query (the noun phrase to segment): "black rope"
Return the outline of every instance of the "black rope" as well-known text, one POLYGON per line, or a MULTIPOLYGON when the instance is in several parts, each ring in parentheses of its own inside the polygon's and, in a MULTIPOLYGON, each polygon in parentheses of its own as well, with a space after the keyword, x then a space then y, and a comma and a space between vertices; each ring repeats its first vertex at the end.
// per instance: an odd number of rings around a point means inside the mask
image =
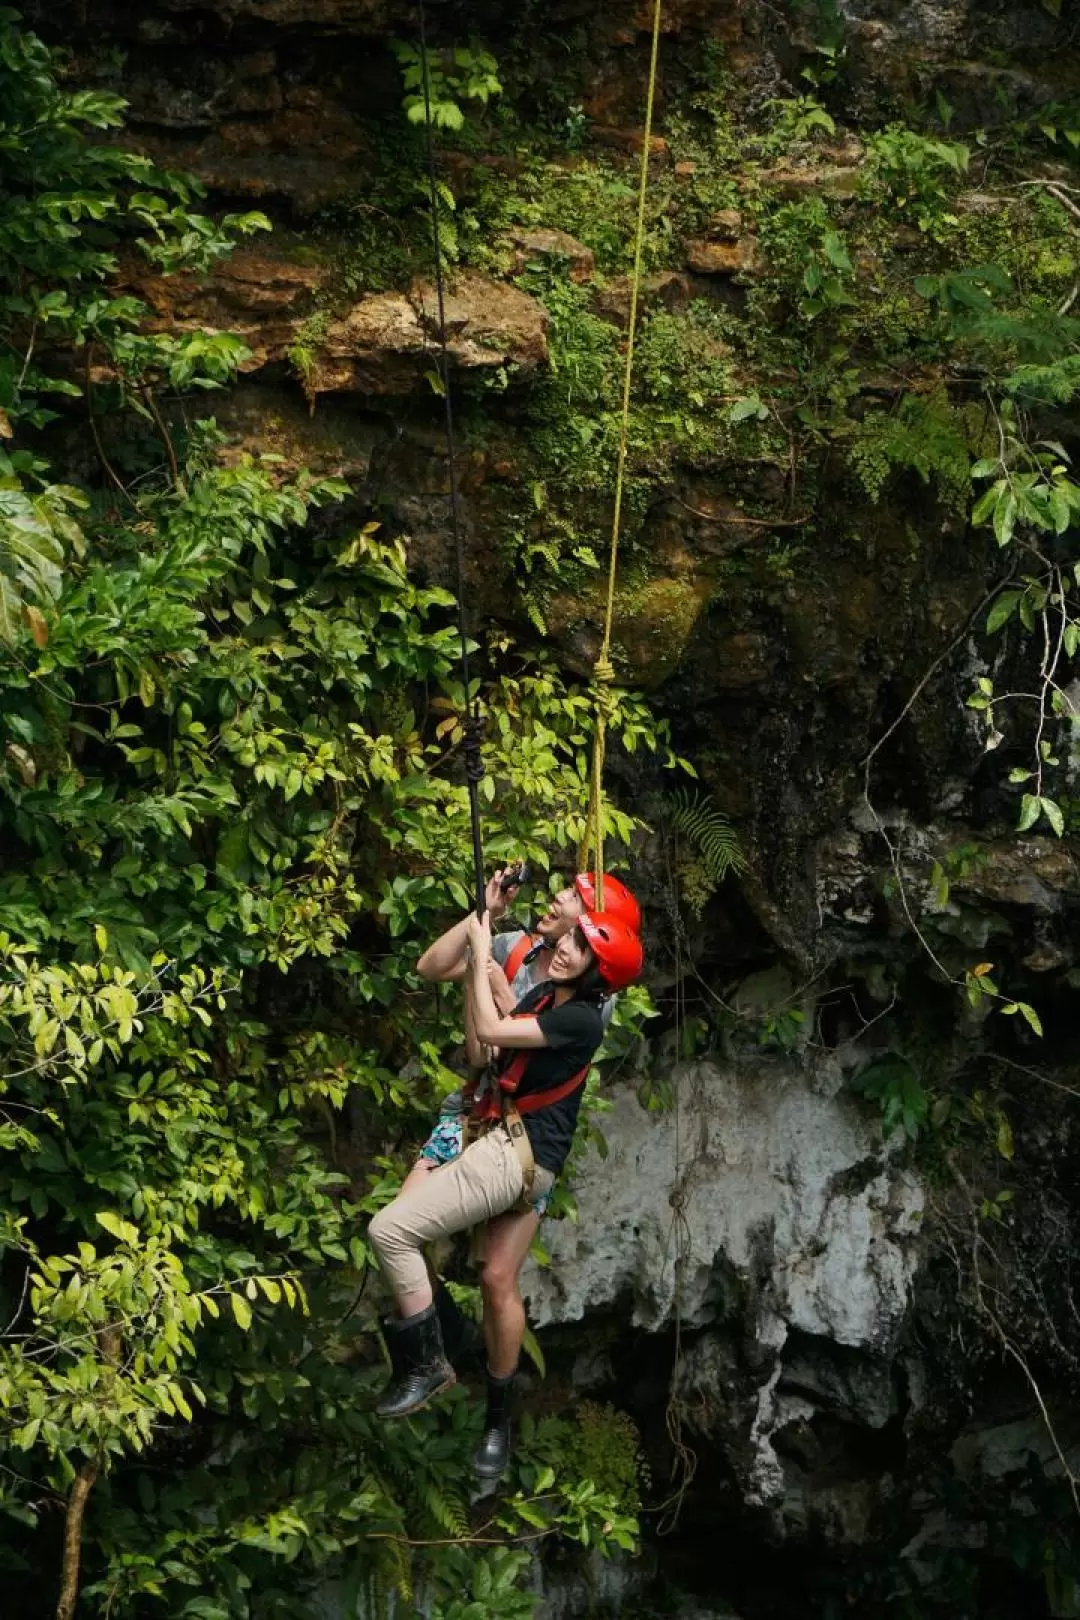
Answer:
POLYGON ((465 596, 465 563, 456 469, 456 450, 451 392, 438 209, 438 186, 432 129, 431 100, 424 0, 417 0, 425 116, 425 137, 440 347, 439 367, 444 403, 450 489, 451 525, 455 548, 460 645, 460 661, 465 702, 464 753, 469 802, 473 852, 476 911, 482 918, 486 908, 486 888, 479 804, 479 783, 484 774, 482 748, 484 719, 476 712, 471 693, 465 596))

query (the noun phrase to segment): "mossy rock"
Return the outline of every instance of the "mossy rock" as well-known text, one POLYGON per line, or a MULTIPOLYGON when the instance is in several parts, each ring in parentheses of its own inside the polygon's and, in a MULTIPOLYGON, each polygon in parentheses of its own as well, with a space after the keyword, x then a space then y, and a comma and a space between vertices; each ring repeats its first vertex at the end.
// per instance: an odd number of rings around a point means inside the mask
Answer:
MULTIPOLYGON (((663 575, 633 586, 619 588, 616 593, 613 644, 619 676, 630 684, 648 690, 659 686, 677 670, 699 619, 713 592, 709 579, 695 573, 685 578, 663 575)), ((590 668, 599 645, 603 619, 604 591, 599 582, 585 594, 559 597, 551 603, 548 615, 549 629, 573 664, 590 668)))

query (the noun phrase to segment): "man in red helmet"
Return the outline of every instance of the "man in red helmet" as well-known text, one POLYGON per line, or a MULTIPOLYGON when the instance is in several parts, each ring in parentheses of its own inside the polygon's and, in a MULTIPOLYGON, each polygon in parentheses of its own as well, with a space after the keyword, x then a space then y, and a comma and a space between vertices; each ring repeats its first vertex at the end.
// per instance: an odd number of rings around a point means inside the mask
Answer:
MULTIPOLYGON (((491 942, 492 960, 504 972, 492 974, 492 990, 499 1010, 509 1012, 524 993, 547 978, 550 958, 560 938, 574 927, 584 911, 596 909, 595 873, 577 873, 572 882, 553 896, 531 932, 518 929, 496 935, 491 942)), ((416 971, 428 981, 448 982, 465 978, 467 916, 438 938, 419 958, 416 971)), ((604 912, 625 922, 635 933, 641 934, 641 912, 633 893, 618 879, 605 873, 603 888, 604 912)), ((488 914, 494 924, 505 914, 518 891, 516 884, 504 891, 505 871, 500 869, 489 881, 485 895, 488 914)), ((607 1007, 605 1026, 610 1021, 611 1007, 607 1007)))

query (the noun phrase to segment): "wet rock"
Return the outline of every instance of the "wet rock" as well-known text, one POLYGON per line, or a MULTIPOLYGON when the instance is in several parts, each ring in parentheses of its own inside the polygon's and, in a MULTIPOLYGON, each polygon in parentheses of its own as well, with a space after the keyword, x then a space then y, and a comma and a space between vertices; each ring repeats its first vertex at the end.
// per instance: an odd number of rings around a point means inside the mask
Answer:
MULTIPOLYGON (((643 130, 619 128, 594 124, 591 132, 594 140, 600 145, 631 153, 640 154, 644 148, 645 138, 643 130)), ((649 135, 649 153, 652 158, 666 156, 669 150, 668 142, 661 136, 649 135)))
MULTIPOLYGON (((632 684, 650 690, 665 680, 678 666, 714 588, 706 575, 690 565, 685 571, 662 573, 631 589, 625 587, 616 594, 615 651, 632 684)), ((584 674, 590 671, 599 648, 604 604, 599 582, 586 594, 557 596, 551 603, 547 614, 549 631, 572 666, 584 674)))
POLYGON ((983 844, 979 848, 979 857, 954 881, 953 888, 958 892, 974 895, 986 902, 1027 907, 1038 913, 1049 914, 1059 910, 1066 896, 1080 896, 1080 853, 1071 840, 1060 841, 1042 838, 1017 838, 983 844))
MULTIPOLYGON (((284 28, 311 26, 337 32, 377 33, 386 31, 394 23, 394 8, 385 0, 215 0, 214 11, 227 22, 244 21, 261 22, 284 28)), ((205 11, 205 0, 163 0, 162 8, 179 13, 205 11)))
POLYGON ((716 211, 709 218, 709 234, 712 239, 725 242, 736 242, 743 234, 743 215, 738 209, 729 208, 716 211))
POLYGON ((253 378, 239 387, 224 392, 215 398, 214 415, 228 442, 222 458, 228 462, 244 454, 273 456, 280 475, 293 475, 306 468, 315 475, 343 477, 359 488, 367 475, 374 449, 386 438, 386 423, 362 413, 359 402, 352 396, 330 396, 313 412, 294 384, 276 384, 253 378))
POLYGON ((265 246, 240 246, 204 277, 185 273, 158 277, 132 265, 126 274, 125 285, 148 304, 154 313, 153 330, 228 331, 242 338, 252 352, 241 365, 241 372, 257 371, 271 362, 283 359, 310 307, 324 276, 320 265, 295 259, 277 238, 265 246))
POLYGON ((302 216, 355 193, 368 143, 353 116, 321 96, 313 106, 287 105, 268 119, 234 119, 218 124, 202 137, 169 138, 153 132, 141 132, 129 143, 165 167, 193 172, 210 190, 229 196, 255 200, 286 197, 302 216))
POLYGON ((844 197, 854 196, 860 183, 857 169, 847 165, 793 165, 760 170, 756 178, 757 183, 793 200, 815 193, 844 197))

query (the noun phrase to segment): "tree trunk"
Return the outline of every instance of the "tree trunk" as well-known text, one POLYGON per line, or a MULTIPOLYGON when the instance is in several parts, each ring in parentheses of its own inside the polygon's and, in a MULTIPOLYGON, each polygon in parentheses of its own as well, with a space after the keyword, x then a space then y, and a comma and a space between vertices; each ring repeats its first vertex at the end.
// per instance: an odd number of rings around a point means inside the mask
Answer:
POLYGON ((70 1491, 65 1519, 64 1540, 61 1589, 56 1610, 55 1620, 73 1620, 78 1594, 81 1552, 82 1526, 86 1502, 99 1473, 98 1463, 87 1461, 80 1470, 70 1491))

